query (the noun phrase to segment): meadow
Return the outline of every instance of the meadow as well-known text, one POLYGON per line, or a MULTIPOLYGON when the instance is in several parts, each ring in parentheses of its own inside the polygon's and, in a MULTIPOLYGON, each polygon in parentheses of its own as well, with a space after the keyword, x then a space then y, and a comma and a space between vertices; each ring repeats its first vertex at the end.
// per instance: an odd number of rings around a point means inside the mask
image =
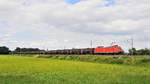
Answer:
POLYGON ((0 58, 0 84, 149 84, 150 82, 150 57, 146 56, 126 57, 110 57, 98 56, 100 57, 94 56, 95 57, 89 56, 44 56, 46 57, 38 56, 33 56, 5 55, 1 55, 0 58))

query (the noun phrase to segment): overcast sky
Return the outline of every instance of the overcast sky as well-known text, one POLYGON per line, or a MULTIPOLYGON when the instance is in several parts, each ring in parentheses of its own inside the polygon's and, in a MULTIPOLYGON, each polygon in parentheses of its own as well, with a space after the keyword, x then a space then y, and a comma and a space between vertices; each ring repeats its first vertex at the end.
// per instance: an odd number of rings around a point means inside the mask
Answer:
POLYGON ((125 49, 131 48, 130 42, 130 38, 134 38, 134 47, 141 48, 150 47, 150 0, 0 0, 0 46, 7 46, 13 49, 18 46, 21 47, 38 47, 44 49, 54 49, 71 48, 86 47, 90 47, 90 41, 93 40, 93 45, 94 47, 102 45, 109 46, 113 41, 120 45, 125 49))

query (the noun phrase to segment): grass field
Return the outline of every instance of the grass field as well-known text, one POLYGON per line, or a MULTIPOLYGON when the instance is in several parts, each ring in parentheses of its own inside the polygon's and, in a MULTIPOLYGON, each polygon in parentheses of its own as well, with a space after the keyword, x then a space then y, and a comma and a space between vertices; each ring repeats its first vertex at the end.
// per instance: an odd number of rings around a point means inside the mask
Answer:
MULTIPOLYGON (((133 57, 137 60, 142 60, 141 63, 139 62, 129 65, 131 64, 118 64, 103 62, 98 62, 100 63, 94 62, 86 62, 67 60, 63 60, 48 58, 25 57, 15 56, 0 56, 0 84, 150 84, 150 60, 149 62, 150 57, 133 57)), ((106 58, 104 57, 99 57, 102 58, 106 58)))

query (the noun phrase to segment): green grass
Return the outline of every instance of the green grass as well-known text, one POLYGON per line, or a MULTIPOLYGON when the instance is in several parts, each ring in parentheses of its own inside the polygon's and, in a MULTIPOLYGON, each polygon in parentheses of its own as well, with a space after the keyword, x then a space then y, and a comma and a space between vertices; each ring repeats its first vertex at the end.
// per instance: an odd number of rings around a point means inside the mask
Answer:
MULTIPOLYGON (((128 65, 130 64, 120 64, 108 62, 108 63, 104 61, 98 62, 82 62, 79 60, 71 61, 73 60, 62 60, 50 58, 42 58, 30 57, 10 56, 0 56, 0 84, 149 84, 150 82, 150 63, 149 59, 150 57, 144 57, 138 56, 140 57, 134 57, 135 61, 139 61, 134 64, 128 65)), ((99 57, 99 59, 102 58, 100 59, 111 58, 109 57, 99 57)))

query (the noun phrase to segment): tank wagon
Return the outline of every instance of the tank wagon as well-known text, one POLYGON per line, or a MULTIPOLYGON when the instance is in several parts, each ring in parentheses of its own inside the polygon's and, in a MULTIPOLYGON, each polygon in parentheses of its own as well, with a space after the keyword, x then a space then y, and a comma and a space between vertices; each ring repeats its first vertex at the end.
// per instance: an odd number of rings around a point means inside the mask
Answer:
POLYGON ((100 46, 102 47, 92 48, 88 48, 74 49, 70 49, 56 50, 52 50, 47 52, 47 54, 69 54, 67 55, 72 54, 76 54, 80 55, 85 54, 101 54, 102 55, 109 54, 113 55, 111 54, 120 54, 124 53, 124 51, 121 47, 117 45, 113 45, 113 46, 106 47, 100 46))
POLYGON ((94 48, 83 48, 81 49, 71 49, 57 50, 52 50, 47 52, 47 54, 93 54, 94 50, 94 48))

